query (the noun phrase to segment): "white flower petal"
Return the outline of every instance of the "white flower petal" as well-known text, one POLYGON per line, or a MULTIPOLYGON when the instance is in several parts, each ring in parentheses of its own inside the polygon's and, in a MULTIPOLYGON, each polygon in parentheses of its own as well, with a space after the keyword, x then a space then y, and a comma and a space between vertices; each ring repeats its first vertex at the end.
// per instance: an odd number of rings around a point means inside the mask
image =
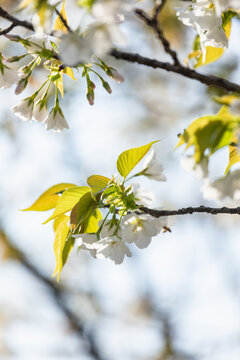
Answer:
POLYGON ((33 109, 34 103, 32 102, 31 101, 29 105, 29 99, 24 99, 14 106, 12 109, 15 115, 19 117, 21 120, 26 121, 31 121, 33 112, 33 109))

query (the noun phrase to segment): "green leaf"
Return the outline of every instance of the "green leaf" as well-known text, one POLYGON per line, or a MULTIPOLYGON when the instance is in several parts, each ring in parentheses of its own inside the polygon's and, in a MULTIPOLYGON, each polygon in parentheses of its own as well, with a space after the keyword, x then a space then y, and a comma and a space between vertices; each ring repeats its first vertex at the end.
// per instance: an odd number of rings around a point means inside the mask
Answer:
POLYGON ((23 211, 46 211, 51 209, 55 207, 60 197, 58 194, 60 192, 67 189, 76 187, 76 185, 75 184, 67 183, 61 183, 55 185, 51 187, 42 194, 31 206, 27 208, 22 210, 23 211))
MULTIPOLYGON (((225 171, 225 175, 228 172, 231 167, 232 166, 237 163, 240 162, 240 149, 238 143, 232 142, 229 146, 229 161, 227 167, 225 171)), ((235 140, 237 141, 237 137, 235 140)))
POLYGON ((235 131, 239 128, 240 124, 240 117, 234 115, 229 112, 227 107, 223 106, 217 115, 212 115, 199 118, 193 121, 180 137, 180 139, 176 147, 186 144, 186 149, 194 145, 195 151, 194 156, 197 164, 201 161, 205 154, 206 150, 208 150, 210 156, 219 149, 231 143, 234 136, 235 131))
POLYGON ((58 273, 58 277, 57 280, 59 281, 60 274, 63 266, 62 255, 63 257, 63 250, 65 246, 66 240, 69 232, 69 228, 67 224, 69 220, 69 216, 64 215, 56 230, 56 233, 54 243, 54 251, 56 262, 56 267, 54 272, 52 276, 56 276, 58 273))
POLYGON ((83 230, 84 233, 95 233, 98 231, 99 227, 99 221, 103 220, 102 219, 102 215, 101 211, 97 208, 95 209, 94 209, 92 213, 87 219, 85 223, 84 223, 82 228, 81 231, 83 230))
POLYGON ((60 215, 64 214, 72 209, 80 199, 86 192, 89 192, 89 187, 83 186, 79 186, 81 187, 77 187, 64 191, 62 195, 59 199, 56 205, 56 207, 53 214, 44 222, 44 224, 57 217, 60 215))
POLYGON ((157 140, 143 146, 127 150, 120 154, 117 161, 117 168, 121 176, 125 179, 126 177, 148 152, 153 144, 159 141, 160 140, 157 140))
POLYGON ((90 215, 92 211, 94 206, 96 206, 96 202, 93 198, 90 191, 88 191, 83 195, 73 208, 70 215, 70 222, 73 227, 79 224, 82 224, 85 219, 90 215))
POLYGON ((66 240, 62 253, 62 268, 65 265, 72 250, 74 246, 75 240, 76 239, 72 237, 68 237, 66 240))
POLYGON ((93 194, 95 194, 104 189, 108 184, 111 180, 111 179, 104 176, 98 175, 93 175, 89 177, 88 176, 87 182, 88 184, 91 188, 93 192, 93 194))

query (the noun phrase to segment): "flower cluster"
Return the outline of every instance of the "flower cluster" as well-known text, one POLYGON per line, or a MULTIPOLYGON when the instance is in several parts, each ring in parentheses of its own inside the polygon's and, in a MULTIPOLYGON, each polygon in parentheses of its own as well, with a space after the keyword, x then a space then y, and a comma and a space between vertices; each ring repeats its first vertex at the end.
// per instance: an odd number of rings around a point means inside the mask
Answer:
POLYGON ((146 248, 150 243, 153 237, 157 235, 161 230, 163 228, 167 226, 167 221, 165 218, 159 219, 154 218, 146 214, 137 215, 137 214, 132 213, 123 217, 118 227, 112 227, 110 222, 103 226, 98 238, 95 234, 78 234, 73 236, 77 239, 76 245, 85 250, 89 250, 91 255, 95 258, 101 259, 108 258, 116 264, 121 264, 123 261, 125 256, 131 257, 132 253, 126 243, 135 243, 136 246, 141 249, 146 248))
POLYGON ((87 180, 88 186, 77 186, 73 184, 56 184, 40 196, 35 203, 26 210, 44 211, 49 209, 49 197, 56 196, 55 210, 47 221, 54 220, 54 228, 56 235, 54 245, 57 264, 55 274, 59 275, 74 244, 80 248, 89 252, 94 258, 101 259, 108 258, 116 264, 121 264, 126 256, 133 256, 128 245, 134 243, 139 249, 144 249, 150 244, 153 237, 159 234, 161 230, 167 230, 167 217, 156 218, 146 213, 144 206, 149 205, 154 198, 153 193, 143 191, 138 184, 126 185, 129 180, 140 176, 144 176, 152 180, 156 180, 161 182, 166 180, 162 166, 156 158, 156 154, 153 149, 144 163, 141 171, 129 177, 128 175, 149 151, 155 141, 146 145, 127 150, 120 154, 117 161, 117 167, 119 174, 110 178, 100 175, 92 175, 87 180), (104 219, 100 208, 105 214, 104 219), (70 216, 65 214, 70 212, 70 216))
POLYGON ((13 107, 13 111, 20 119, 29 121, 34 120, 46 124, 46 130, 62 131, 69 128, 60 105, 58 94, 60 91, 62 98, 64 95, 63 78, 64 74, 69 76, 72 80, 76 80, 74 70, 78 73, 82 68, 82 75, 86 80, 87 89, 86 96, 90 105, 94 105, 94 92, 96 85, 89 76, 92 74, 97 77, 106 91, 111 94, 112 90, 109 84, 100 73, 102 72, 119 83, 125 80, 120 73, 115 69, 107 64, 99 58, 93 58, 93 54, 99 56, 105 54, 109 49, 111 45, 106 45, 106 40, 110 40, 118 30, 110 29, 115 21, 119 22, 123 17, 123 13, 127 10, 127 3, 123 6, 120 0, 117 7, 115 1, 105 9, 106 4, 95 2, 92 8, 92 13, 95 29, 92 25, 84 36, 72 31, 69 32, 65 25, 68 21, 65 9, 65 2, 63 2, 62 9, 55 22, 53 27, 51 19, 55 13, 56 5, 49 5, 47 3, 41 7, 41 12, 36 1, 29 3, 29 9, 30 13, 34 13, 33 20, 33 24, 36 30, 36 34, 32 36, 24 38, 18 35, 5 34, 9 41, 15 42, 23 46, 26 52, 21 55, 10 57, 7 61, 0 52, 0 89, 4 89, 16 84, 15 94, 19 96, 27 87, 35 69, 40 68, 43 73, 41 77, 45 76, 46 80, 35 93, 21 101, 13 107), (48 112, 48 104, 51 97, 55 95, 55 103, 53 108, 48 112), (18 70, 11 69, 11 63, 17 63, 18 70), (102 15, 106 9, 106 18, 102 15), (55 91, 49 91, 55 86, 55 91), (90 64, 90 59, 95 63, 90 64), (23 60, 24 66, 21 66, 23 60), (96 51, 92 51, 94 47, 96 51))

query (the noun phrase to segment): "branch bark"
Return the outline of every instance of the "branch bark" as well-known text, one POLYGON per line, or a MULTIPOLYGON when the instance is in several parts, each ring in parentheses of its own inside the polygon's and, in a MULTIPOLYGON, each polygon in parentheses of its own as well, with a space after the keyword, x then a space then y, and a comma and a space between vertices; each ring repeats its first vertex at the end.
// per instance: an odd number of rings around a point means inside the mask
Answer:
POLYGON ((231 208, 225 207, 218 208, 212 207, 201 206, 197 207, 188 207, 175 210, 160 210, 150 209, 146 207, 140 207, 139 209, 145 213, 157 218, 163 217, 165 216, 186 215, 196 213, 206 213, 212 215, 224 214, 228 214, 232 215, 235 214, 240 215, 240 207, 231 208))
POLYGON ((196 80, 208 86, 212 86, 220 88, 227 91, 240 93, 240 85, 234 83, 222 78, 211 75, 207 75, 199 73, 192 69, 185 67, 180 64, 176 65, 168 62, 164 62, 142 56, 137 53, 131 53, 117 50, 113 49, 110 54, 117 59, 139 64, 156 69, 162 69, 171 72, 179 74, 183 76, 191 79, 196 80))

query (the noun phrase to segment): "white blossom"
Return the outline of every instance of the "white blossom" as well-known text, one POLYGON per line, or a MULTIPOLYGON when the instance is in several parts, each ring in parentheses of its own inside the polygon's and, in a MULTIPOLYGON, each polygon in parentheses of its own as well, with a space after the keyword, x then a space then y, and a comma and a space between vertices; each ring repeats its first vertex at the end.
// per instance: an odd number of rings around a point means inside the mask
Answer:
POLYGON ((238 9, 240 8, 240 4, 238 0, 214 0, 214 3, 217 15, 220 16, 223 14, 221 13, 225 11, 229 8, 234 9, 238 9))
POLYGON ((102 1, 96 0, 98 1, 95 1, 92 7, 92 11, 91 12, 97 21, 104 23, 119 23, 124 21, 125 20, 125 16, 130 10, 131 12, 132 6, 131 1, 121 0, 108 0, 102 1))
POLYGON ((217 14, 213 1, 209 0, 197 0, 193 2, 187 1, 181 2, 181 7, 177 7, 177 15, 180 21, 182 21, 185 25, 193 27, 200 37, 200 41, 204 57, 205 53, 206 46, 210 46, 224 48, 228 47, 228 40, 224 30, 222 26, 222 20, 221 16, 217 14))
POLYGON ((166 181, 166 178, 164 174, 163 173, 163 167, 156 159, 156 154, 154 150, 152 150, 148 156, 147 156, 143 165, 143 169, 142 171, 143 175, 144 175, 154 180, 161 181, 166 181))
POLYGON ((95 233, 85 233, 81 234, 77 234, 72 236, 77 239, 76 241, 76 245, 78 246, 83 250, 88 250, 93 257, 96 258, 96 251, 94 248, 94 243, 98 241, 98 239, 95 233))
POLYGON ((42 106, 42 102, 40 101, 34 105, 34 107, 32 115, 32 119, 39 122, 44 122, 46 121, 48 116, 48 112, 46 106, 42 106))
POLYGON ((54 107, 51 111, 47 119, 46 120, 46 129, 49 130, 51 129, 52 130, 59 132, 63 130, 65 127, 65 129, 69 129, 69 127, 66 121, 60 108, 58 107, 54 107))
POLYGON ((41 9, 37 12, 35 12, 32 18, 32 20, 33 26, 36 32, 40 34, 50 34, 52 29, 52 24, 53 8, 47 5, 43 5, 41 9))
POLYGON ((146 248, 150 244, 152 237, 157 235, 161 230, 162 227, 166 225, 166 219, 158 219, 151 216, 147 214, 138 215, 134 214, 129 214, 124 217, 122 221, 122 234, 123 240, 129 243, 135 243, 137 247, 141 249, 146 248))
POLYGON ((27 99, 22 100, 12 108, 14 114, 22 120, 25 121, 31 121, 33 112, 34 102, 29 98, 25 98, 27 99))
POLYGON ((151 206, 154 201, 155 201, 155 197, 154 193, 148 190, 141 188, 139 184, 132 184, 132 190, 135 196, 135 197, 137 204, 140 204, 147 207, 151 206))
POLYGON ((193 171, 194 173, 194 174, 198 180, 206 179, 208 176, 208 157, 204 157, 200 162, 196 164, 196 162, 193 156, 187 156, 183 158, 180 163, 183 168, 187 171, 193 171))
POLYGON ((120 264, 123 262, 125 255, 129 257, 133 256, 132 255, 131 252, 123 240, 122 240, 116 236, 111 236, 113 237, 107 237, 94 243, 93 246, 95 250, 96 248, 96 257, 99 259, 109 258, 111 260, 116 264, 120 264))
POLYGON ((78 64, 85 63, 89 62, 92 55, 93 55, 93 51, 92 44, 86 40, 86 39, 79 35, 75 33, 67 33, 62 36, 59 48, 59 54, 64 64, 66 64, 69 66, 75 66, 78 64))
POLYGON ((232 172, 227 174, 226 176, 221 178, 217 180, 212 183, 210 183, 210 181, 206 179, 201 189, 204 198, 208 200, 214 200, 221 201, 227 198, 237 201, 238 200, 240 200, 240 170, 236 170, 232 172))
POLYGON ((12 86, 14 84, 18 82, 19 78, 19 77, 18 73, 14 70, 7 67, 3 65, 2 71, 0 71, 0 89, 8 88, 12 86))

